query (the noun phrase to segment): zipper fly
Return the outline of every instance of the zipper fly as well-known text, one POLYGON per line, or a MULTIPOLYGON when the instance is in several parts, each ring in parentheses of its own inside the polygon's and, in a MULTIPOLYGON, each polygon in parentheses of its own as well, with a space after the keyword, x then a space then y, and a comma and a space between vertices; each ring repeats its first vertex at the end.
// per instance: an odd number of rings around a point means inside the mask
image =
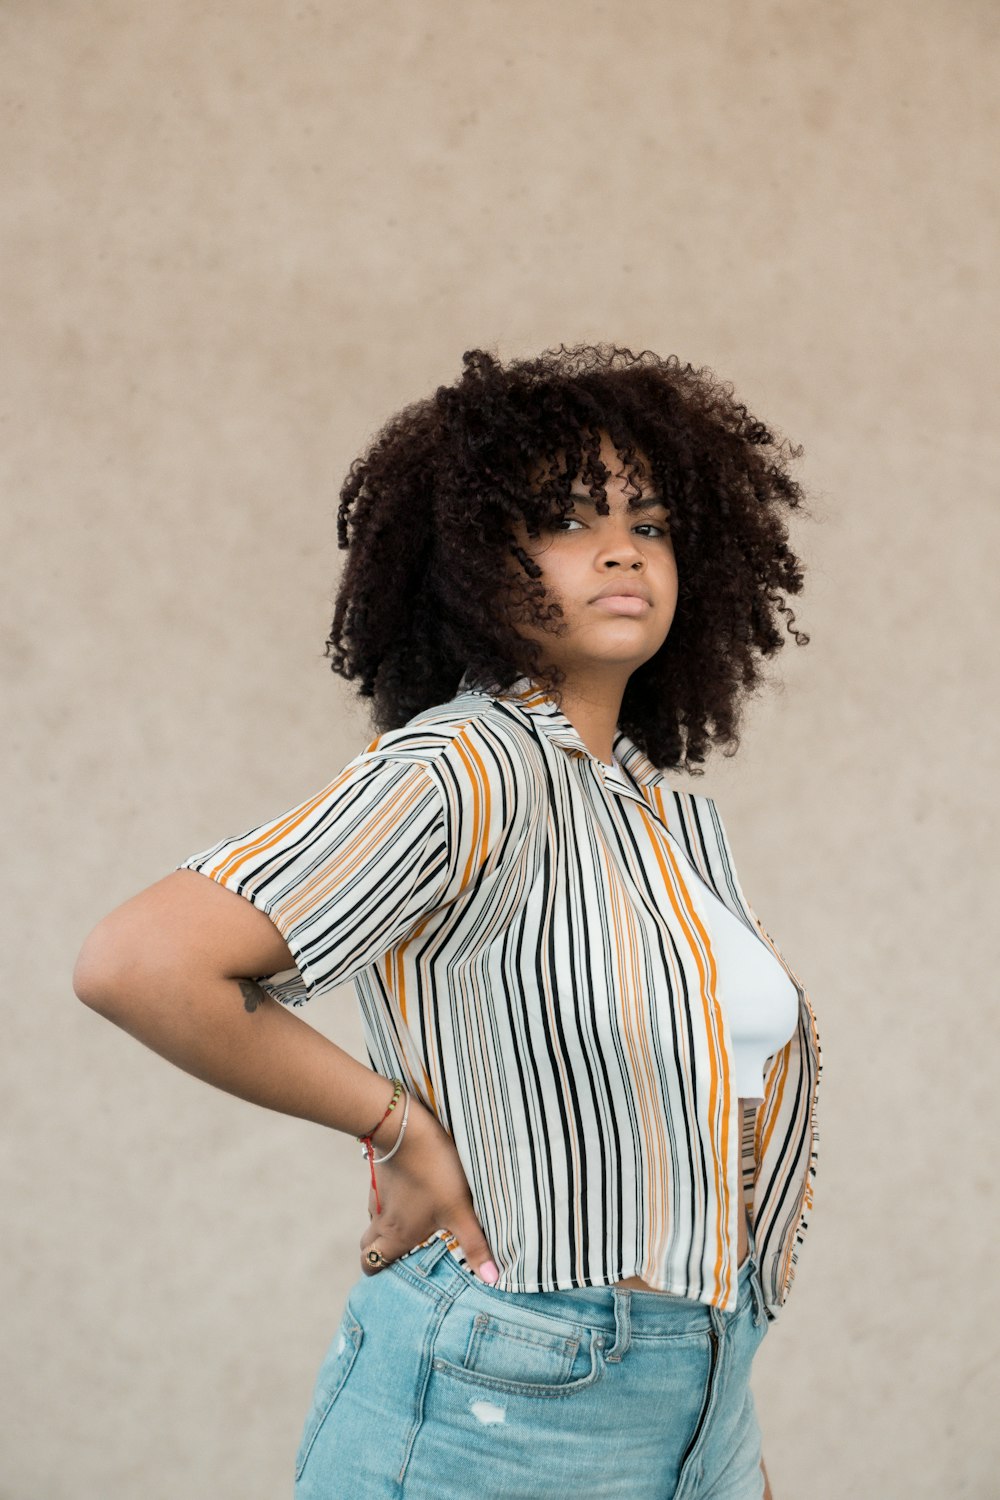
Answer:
POLYGON ((696 1444, 704 1426, 714 1393, 714 1379, 718 1356, 719 1336, 714 1327, 709 1331, 710 1347, 710 1358, 709 1371, 704 1402, 693 1434, 681 1460, 682 1469, 696 1444))

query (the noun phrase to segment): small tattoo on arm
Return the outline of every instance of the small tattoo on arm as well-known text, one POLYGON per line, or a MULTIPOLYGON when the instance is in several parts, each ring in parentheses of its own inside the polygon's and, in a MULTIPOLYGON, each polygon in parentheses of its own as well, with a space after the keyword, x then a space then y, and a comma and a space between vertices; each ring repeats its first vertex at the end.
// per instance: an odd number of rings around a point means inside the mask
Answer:
POLYGON ((253 980, 247 979, 238 980, 240 990, 243 996, 245 1010, 249 1013, 255 1012, 260 1006, 266 1002, 267 997, 263 991, 253 980))

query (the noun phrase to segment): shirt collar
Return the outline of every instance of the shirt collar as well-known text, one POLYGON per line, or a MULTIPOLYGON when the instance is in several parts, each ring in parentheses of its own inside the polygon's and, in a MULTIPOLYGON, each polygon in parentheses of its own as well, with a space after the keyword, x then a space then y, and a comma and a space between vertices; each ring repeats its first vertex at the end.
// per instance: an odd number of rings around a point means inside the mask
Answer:
MULTIPOLYGON (((616 765, 612 767, 590 751, 571 722, 561 711, 553 698, 530 677, 523 676, 506 688, 488 696, 510 703, 530 718, 541 734, 574 758, 588 758, 602 772, 607 784, 635 797, 637 786, 644 800, 648 800, 647 788, 664 785, 664 776, 640 749, 620 728, 616 728, 613 738, 613 750, 621 763, 621 769, 616 765)), ((466 672, 459 687, 459 691, 474 691, 466 672)))

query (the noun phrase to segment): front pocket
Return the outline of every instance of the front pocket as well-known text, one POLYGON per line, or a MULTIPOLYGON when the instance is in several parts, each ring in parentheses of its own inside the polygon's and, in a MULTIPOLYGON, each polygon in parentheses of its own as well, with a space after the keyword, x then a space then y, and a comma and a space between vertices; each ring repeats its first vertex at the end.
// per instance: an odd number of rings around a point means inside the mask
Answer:
POLYGON ((310 1452, 329 1413, 345 1382, 361 1346, 364 1331, 347 1302, 341 1321, 322 1363, 315 1383, 312 1403, 304 1428, 296 1457, 295 1472, 296 1481, 301 1477, 310 1452))
POLYGON ((516 1373, 516 1378, 528 1384, 562 1384, 571 1378, 571 1371, 580 1347, 580 1337, 576 1335, 565 1337, 531 1328, 481 1311, 475 1316, 464 1363, 466 1369, 500 1378, 510 1378, 512 1368, 516 1373))
POLYGON ((491 1312, 480 1311, 475 1314, 461 1364, 439 1356, 433 1359, 433 1368, 446 1375, 480 1386, 533 1396, 565 1396, 593 1384, 602 1372, 598 1341, 586 1330, 574 1327, 561 1334, 557 1329, 544 1329, 529 1322, 503 1317, 491 1312))

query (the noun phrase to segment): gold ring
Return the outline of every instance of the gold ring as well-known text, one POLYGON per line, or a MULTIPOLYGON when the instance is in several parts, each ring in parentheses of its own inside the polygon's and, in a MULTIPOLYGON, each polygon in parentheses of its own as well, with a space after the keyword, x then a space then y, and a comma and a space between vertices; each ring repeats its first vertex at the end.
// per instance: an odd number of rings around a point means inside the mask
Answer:
POLYGON ((369 1265, 386 1267, 389 1263, 378 1250, 373 1247, 366 1252, 366 1258, 369 1265))

